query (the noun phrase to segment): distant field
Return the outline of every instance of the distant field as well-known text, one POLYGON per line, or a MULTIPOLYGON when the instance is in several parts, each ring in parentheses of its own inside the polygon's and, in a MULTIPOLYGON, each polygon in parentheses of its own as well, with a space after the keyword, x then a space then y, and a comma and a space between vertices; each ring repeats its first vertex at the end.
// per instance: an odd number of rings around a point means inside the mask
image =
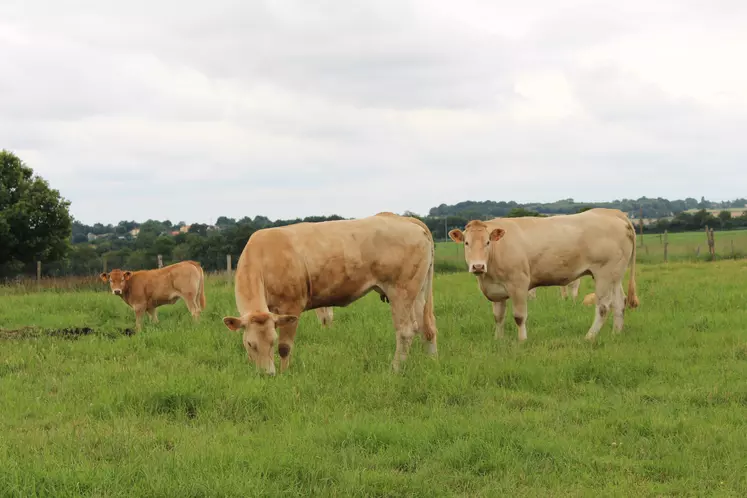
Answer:
MULTIPOLYGON (((121 333, 135 324, 132 312, 102 286, 96 291, 19 293, 0 295, 0 496, 470 496, 744 496, 747 491, 747 336, 747 261, 718 261, 638 265, 641 308, 627 313, 625 333, 613 337, 609 321, 594 345, 582 339, 592 320, 593 309, 559 299, 559 288, 542 288, 529 304, 528 343, 518 345, 514 323, 508 319, 505 340, 494 342, 492 313, 470 274, 437 274, 434 288, 440 352, 438 362, 426 357, 417 341, 401 375, 389 371, 395 343, 388 306, 372 295, 346 308, 336 308, 333 328, 323 330, 312 313, 303 314, 290 371, 275 378, 259 378, 246 360, 239 336, 222 326, 221 317, 235 311, 232 288, 225 278, 211 277, 207 288, 207 309, 200 324, 193 326, 183 303, 161 308, 160 322, 133 336, 121 333)), ((439 244, 439 260, 449 259, 457 244, 439 244)), ((697 236, 672 236, 673 245, 687 247, 697 236)), ((590 291, 591 279, 582 280, 581 296, 590 291)))

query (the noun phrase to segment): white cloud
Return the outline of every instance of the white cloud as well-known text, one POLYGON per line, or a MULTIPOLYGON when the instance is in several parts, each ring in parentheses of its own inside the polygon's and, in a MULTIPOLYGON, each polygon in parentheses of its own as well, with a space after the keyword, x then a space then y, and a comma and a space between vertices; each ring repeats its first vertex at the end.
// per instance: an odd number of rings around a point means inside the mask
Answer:
POLYGON ((729 198, 745 196, 747 146, 740 134, 747 120, 747 73, 740 56, 747 51, 747 7, 736 0, 643 2, 529 0, 516 2, 398 0, 347 2, 256 1, 216 0, 207 9, 204 3, 133 0, 124 10, 118 4, 92 1, 8 0, 0 5, 0 66, 8 77, 0 78, 0 146, 14 151, 72 202, 73 215, 86 222, 157 218, 206 222, 220 215, 286 217, 336 213, 345 216, 363 216, 384 210, 426 212, 432 206, 469 199, 545 201, 569 197, 591 200, 646 196, 729 198))

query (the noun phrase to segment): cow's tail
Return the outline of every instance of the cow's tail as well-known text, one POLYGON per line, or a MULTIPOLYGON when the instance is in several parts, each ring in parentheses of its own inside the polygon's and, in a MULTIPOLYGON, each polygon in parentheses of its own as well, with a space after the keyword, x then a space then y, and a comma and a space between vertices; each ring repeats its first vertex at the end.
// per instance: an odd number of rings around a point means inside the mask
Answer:
POLYGON ((435 261, 435 248, 434 248, 428 273, 425 288, 425 296, 426 300, 422 319, 424 324, 423 328, 424 338, 430 342, 434 340, 436 327, 435 321, 433 295, 433 284, 435 261))
POLYGON ((203 269, 199 263, 195 261, 188 261, 192 264, 198 269, 199 273, 199 279, 198 290, 199 302, 201 310, 204 310, 206 305, 206 299, 204 289, 204 282, 205 278, 203 269))
POLYGON ((629 262, 630 268, 630 273, 627 297, 627 304, 629 308, 635 308, 639 306, 639 300, 636 294, 636 285, 635 274, 637 246, 636 233, 633 223, 627 218, 629 238, 632 240, 632 251, 629 262))
POLYGON ((422 318, 423 322, 422 328, 425 339, 430 342, 434 341, 436 334, 436 327, 434 311, 433 288, 433 280, 435 272, 435 244, 429 229, 424 223, 416 218, 412 218, 415 222, 423 228, 429 240, 431 251, 431 258, 427 274, 424 288, 425 296, 425 304, 422 318))

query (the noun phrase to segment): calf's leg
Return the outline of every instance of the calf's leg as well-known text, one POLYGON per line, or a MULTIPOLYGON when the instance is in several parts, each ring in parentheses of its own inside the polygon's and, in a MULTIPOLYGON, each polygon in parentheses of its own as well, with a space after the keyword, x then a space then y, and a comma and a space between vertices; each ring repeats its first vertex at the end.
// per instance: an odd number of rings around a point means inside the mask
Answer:
POLYGON ((188 291, 190 292, 185 292, 182 296, 189 311, 195 321, 198 321, 201 312, 199 304, 199 296, 194 292, 188 291))

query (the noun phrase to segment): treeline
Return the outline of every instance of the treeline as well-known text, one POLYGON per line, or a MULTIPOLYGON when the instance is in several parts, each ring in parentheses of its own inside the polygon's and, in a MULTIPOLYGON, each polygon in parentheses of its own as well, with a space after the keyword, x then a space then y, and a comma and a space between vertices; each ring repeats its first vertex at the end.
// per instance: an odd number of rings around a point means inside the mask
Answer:
MULTIPOLYGON (((67 257, 54 263, 44 263, 43 270, 44 275, 90 275, 101 271, 106 260, 106 268, 148 269, 157 267, 158 255, 162 255, 163 264, 189 259, 199 260, 208 272, 226 268, 226 255, 230 253, 234 266, 250 235, 259 229, 303 222, 315 222, 344 219, 336 216, 317 216, 287 220, 271 220, 264 216, 246 217, 237 220, 223 216, 218 218, 215 225, 197 224, 187 225, 183 222, 174 224, 170 221, 149 220, 140 224, 133 221, 123 221, 116 225, 97 224, 92 226, 74 222, 72 232, 72 245, 67 257)), ((576 203, 569 200, 551 204, 558 210, 562 205, 563 213, 552 212, 543 205, 521 205, 510 202, 465 203, 432 209, 428 216, 422 217, 410 212, 402 214, 418 217, 428 226, 436 240, 446 240, 448 230, 456 227, 463 228, 471 219, 488 219, 494 217, 544 216, 580 212, 595 206, 616 207, 610 203, 598 204, 576 203), (434 214, 452 211, 458 214, 434 214), (543 214, 537 209, 547 209, 543 214)), ((719 230, 747 228, 747 213, 735 218, 725 210, 715 216, 703 208, 695 212, 679 212, 673 216, 661 219, 644 227, 645 233, 676 232, 701 230, 706 226, 719 230)), ((25 274, 34 274, 35 266, 28 265, 25 274)), ((639 209, 627 211, 631 215, 638 215, 639 209)), ((705 201, 710 207, 717 204, 705 201)), ((731 202, 729 207, 742 201, 731 202)))
POLYGON ((720 202, 709 201, 702 197, 700 201, 693 198, 687 198, 683 200, 669 200, 662 198, 652 198, 642 197, 634 200, 630 199, 615 200, 611 202, 593 203, 577 202, 570 198, 561 200, 551 203, 530 203, 522 204, 511 201, 466 201, 451 205, 442 204, 429 210, 428 216, 434 217, 451 216, 460 216, 472 219, 488 216, 493 217, 503 217, 508 215, 512 210, 519 209, 548 214, 572 214, 589 207, 603 207, 619 209, 638 218, 642 212, 643 219, 657 219, 675 216, 676 214, 690 210, 721 210, 733 208, 744 208, 747 203, 747 199, 741 198, 732 201, 720 202))
POLYGON ((644 226, 644 233, 663 233, 665 230, 669 232, 684 232, 702 230, 706 227, 712 228, 715 230, 726 230, 747 229, 747 211, 743 212, 740 216, 733 217, 731 212, 724 210, 720 211, 716 216, 704 209, 692 213, 688 212, 680 212, 670 219, 660 219, 653 223, 644 226))

